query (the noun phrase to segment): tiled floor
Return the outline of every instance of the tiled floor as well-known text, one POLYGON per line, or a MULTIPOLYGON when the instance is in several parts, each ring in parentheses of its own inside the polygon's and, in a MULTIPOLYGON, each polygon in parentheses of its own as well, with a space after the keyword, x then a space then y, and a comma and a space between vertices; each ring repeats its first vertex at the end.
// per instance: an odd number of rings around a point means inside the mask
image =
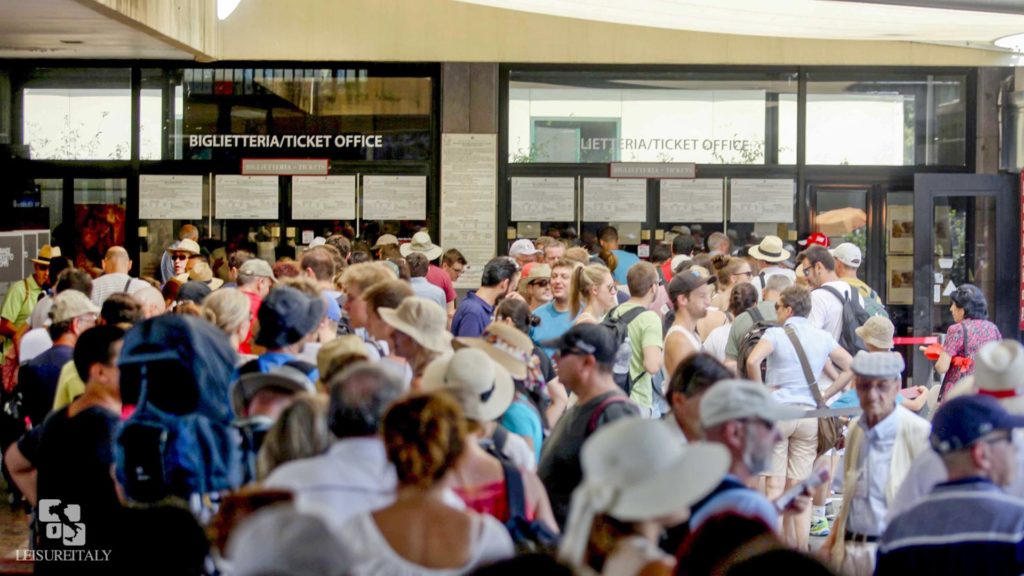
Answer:
POLYGON ((0 574, 30 573, 32 565, 16 562, 16 550, 23 550, 28 548, 28 517, 21 508, 16 509, 9 504, 8 493, 0 486, 0 574))

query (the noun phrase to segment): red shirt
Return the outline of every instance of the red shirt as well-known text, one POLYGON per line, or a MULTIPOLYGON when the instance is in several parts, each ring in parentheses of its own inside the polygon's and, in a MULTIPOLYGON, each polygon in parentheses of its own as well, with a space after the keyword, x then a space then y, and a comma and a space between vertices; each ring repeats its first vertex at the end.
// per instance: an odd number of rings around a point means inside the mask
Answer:
POLYGON ((442 269, 435 265, 431 264, 428 269, 426 276, 428 282, 442 289, 445 293, 446 302, 450 303, 456 299, 456 293, 450 276, 442 269))
POLYGON ((239 352, 243 354, 252 354, 251 347, 253 340, 253 328, 256 322, 258 311, 262 302, 262 298, 257 294, 242 290, 242 293, 248 297, 250 302, 250 326, 244 341, 239 344, 239 352))
POLYGON ((672 263, 672 258, 667 259, 661 267, 662 273, 666 284, 671 280, 673 276, 672 263))

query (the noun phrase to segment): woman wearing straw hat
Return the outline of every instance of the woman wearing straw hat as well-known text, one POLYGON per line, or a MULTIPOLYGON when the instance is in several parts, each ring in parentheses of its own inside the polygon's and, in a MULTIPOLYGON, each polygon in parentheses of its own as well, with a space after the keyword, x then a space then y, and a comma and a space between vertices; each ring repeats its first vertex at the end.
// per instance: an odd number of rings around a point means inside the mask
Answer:
POLYGON ((471 510, 492 515, 504 523, 511 519, 512 504, 510 494, 523 494, 523 501, 519 503, 527 520, 538 520, 546 524, 551 531, 556 532, 557 526, 545 488, 535 473, 526 468, 502 461, 485 450, 481 443, 496 426, 496 422, 511 405, 515 394, 515 388, 510 373, 481 349, 464 348, 447 357, 436 360, 425 371, 421 387, 427 391, 444 390, 454 396, 462 408, 467 430, 466 449, 455 470, 453 489, 471 510), (519 483, 513 490, 512 482, 519 483))
POLYGON ((452 336, 447 330, 447 314, 432 301, 421 297, 412 296, 404 299, 397 309, 381 308, 376 311, 382 320, 394 329, 392 336, 396 354, 407 360, 413 373, 412 385, 413 389, 418 389, 420 381, 428 364, 440 357, 450 354, 452 350, 451 342, 452 336))
POLYGON ((675 559, 658 549, 658 538, 663 528, 681 523, 688 518, 690 506, 708 494, 724 477, 730 462, 728 452, 720 445, 701 443, 683 445, 673 438, 667 427, 657 421, 637 418, 626 418, 599 428, 584 445, 580 456, 584 479, 573 493, 569 518, 559 551, 559 557, 582 574, 615 574, 624 575, 669 573, 675 567, 675 559))

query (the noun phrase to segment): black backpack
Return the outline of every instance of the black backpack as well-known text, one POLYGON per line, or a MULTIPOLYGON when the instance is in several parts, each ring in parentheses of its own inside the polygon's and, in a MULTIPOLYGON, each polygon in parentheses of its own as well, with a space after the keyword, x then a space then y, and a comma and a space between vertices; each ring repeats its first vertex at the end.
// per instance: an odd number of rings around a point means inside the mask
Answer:
POLYGON ((849 292, 845 296, 833 287, 825 285, 820 288, 838 298, 843 305, 841 321, 841 327, 838 342, 851 356, 855 356, 859 351, 865 351, 866 347, 860 337, 856 333, 856 329, 863 325, 871 316, 862 305, 859 291, 850 285, 849 292))
MULTIPOLYGON (((737 361, 737 372, 739 377, 744 378, 748 378, 746 367, 747 360, 765 332, 770 328, 781 326, 778 322, 766 320, 760 310, 755 305, 747 311, 754 321, 750 329, 741 338, 738 346, 737 361)), ((762 361, 761 370, 762 381, 764 381, 766 370, 766 361, 762 361)))
POLYGON ((557 549, 560 537, 544 523, 538 520, 528 520, 526 513, 526 498, 524 482, 521 473, 515 466, 503 461, 502 466, 504 470, 509 518, 505 525, 510 535, 516 550, 517 554, 534 553, 554 553, 557 549))
POLYGON ((601 324, 612 332, 617 348, 613 370, 613 378, 615 382, 628 396, 634 384, 640 380, 647 372, 643 371, 635 378, 630 378, 630 366, 632 359, 632 348, 628 332, 628 325, 641 314, 647 310, 640 305, 618 317, 613 316, 618 306, 608 312, 601 324))

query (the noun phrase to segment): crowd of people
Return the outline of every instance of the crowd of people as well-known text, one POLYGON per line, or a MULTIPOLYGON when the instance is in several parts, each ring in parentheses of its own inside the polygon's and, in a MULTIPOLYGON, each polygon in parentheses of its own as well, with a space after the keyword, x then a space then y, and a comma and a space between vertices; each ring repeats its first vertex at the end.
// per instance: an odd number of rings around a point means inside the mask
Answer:
POLYGON ((265 262, 240 247, 212 259, 194 226, 183 226, 179 240, 166 249, 156 278, 134 278, 129 253, 118 245, 107 250, 100 275, 77 269, 54 245, 40 248, 31 277, 11 285, 0 309, 4 357, 0 445, 8 491, 28 511, 29 547, 19 553, 38 573, 299 574, 363 575, 552 573, 621 575, 770 573, 777 569, 812 574, 1020 574, 1024 569, 1024 462, 1013 432, 1024 423, 1024 347, 998 334, 979 288, 965 283, 951 295, 953 323, 941 348, 924 350, 944 379, 934 387, 904 387, 905 356, 892 351, 895 329, 876 293, 857 276, 863 253, 851 242, 830 248, 824 235, 811 235, 799 253, 774 235, 740 247, 722 232, 700 237, 683 228, 644 260, 621 248, 613 227, 580 244, 548 236, 519 240, 482 267, 479 286, 460 297, 455 288, 468 265, 460 251, 438 247, 424 229, 405 242, 390 234, 359 244, 341 234, 318 239, 294 258, 265 262))

